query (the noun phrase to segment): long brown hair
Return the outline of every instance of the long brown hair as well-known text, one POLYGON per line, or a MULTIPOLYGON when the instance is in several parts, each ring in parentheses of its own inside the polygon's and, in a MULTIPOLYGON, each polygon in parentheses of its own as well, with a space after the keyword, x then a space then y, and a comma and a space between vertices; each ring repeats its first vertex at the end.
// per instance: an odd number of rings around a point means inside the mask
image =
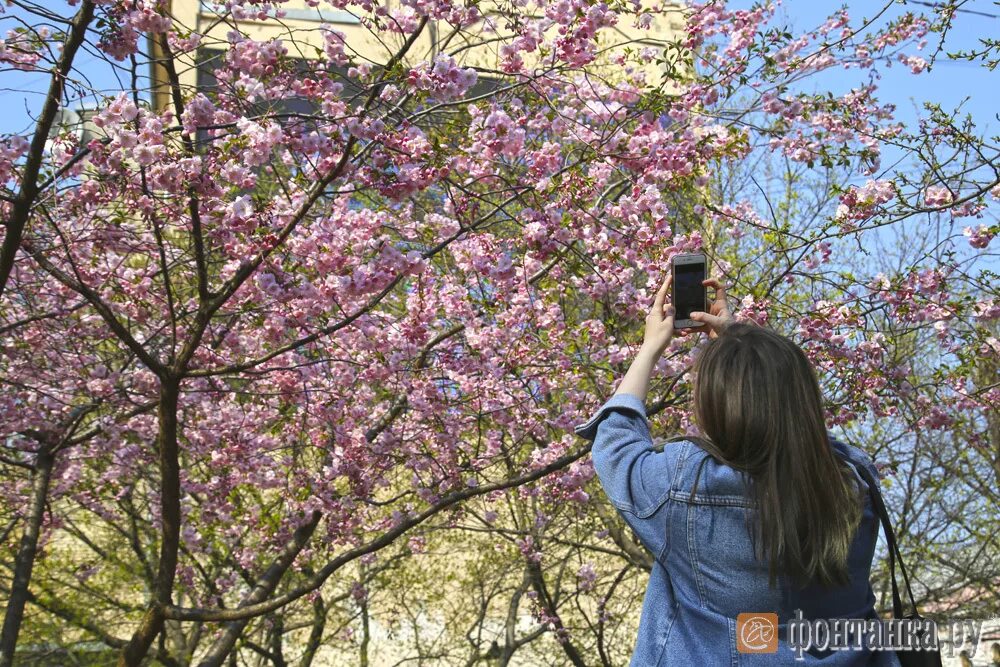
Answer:
POLYGON ((814 581, 828 587, 848 583, 847 557, 861 513, 861 498, 852 473, 833 453, 825 425, 822 396, 815 372, 802 350, 787 338, 766 327, 737 322, 727 327, 717 338, 708 341, 694 363, 693 402, 695 419, 708 440, 707 448, 718 459, 749 474, 749 494, 757 515, 750 532, 757 558, 769 560, 769 583, 773 587, 779 571, 801 586, 814 581))

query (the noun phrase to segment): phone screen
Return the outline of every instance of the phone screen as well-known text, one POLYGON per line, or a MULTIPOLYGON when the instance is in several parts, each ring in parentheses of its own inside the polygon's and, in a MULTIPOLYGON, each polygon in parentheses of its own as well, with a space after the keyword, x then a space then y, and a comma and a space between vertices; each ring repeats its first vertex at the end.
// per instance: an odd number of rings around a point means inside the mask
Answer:
POLYGON ((692 312, 705 310, 706 288, 702 283, 705 279, 705 263, 695 263, 691 264, 678 264, 674 266, 674 294, 675 320, 689 319, 692 312))

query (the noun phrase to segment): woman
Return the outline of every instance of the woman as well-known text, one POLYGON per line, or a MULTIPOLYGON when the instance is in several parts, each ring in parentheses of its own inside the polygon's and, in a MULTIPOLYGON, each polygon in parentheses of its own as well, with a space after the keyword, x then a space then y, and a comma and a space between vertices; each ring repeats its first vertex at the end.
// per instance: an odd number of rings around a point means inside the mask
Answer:
POLYGON ((693 366, 693 413, 704 437, 684 437, 653 449, 644 406, 652 370, 673 336, 673 307, 665 302, 671 282, 669 276, 658 291, 646 322, 643 345, 614 395, 575 432, 592 441, 592 461, 607 496, 654 557, 631 666, 653 667, 661 665, 900 665, 892 651, 871 651, 864 637, 849 636, 850 644, 864 643, 856 650, 792 652, 787 620, 806 619, 877 619, 869 576, 879 527, 864 482, 854 466, 863 465, 878 478, 869 456, 830 437, 825 429, 822 399, 816 376, 803 352, 793 342, 765 327, 733 321, 722 285, 712 278, 703 282, 717 293, 709 313, 692 313, 709 338, 693 366), (766 614, 777 614, 778 626, 769 628, 766 614), (740 614, 755 616, 754 622, 738 624, 740 614))

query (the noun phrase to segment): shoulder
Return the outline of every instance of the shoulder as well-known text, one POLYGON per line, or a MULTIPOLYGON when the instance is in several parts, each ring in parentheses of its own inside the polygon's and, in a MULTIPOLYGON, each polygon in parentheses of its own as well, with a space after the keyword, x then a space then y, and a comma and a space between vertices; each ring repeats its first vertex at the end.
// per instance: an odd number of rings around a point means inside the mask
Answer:
POLYGON ((652 449, 665 460, 673 462, 679 466, 683 465, 693 454, 700 450, 695 443, 685 438, 678 437, 670 438, 657 437, 652 439, 652 449))
POLYGON ((746 493, 746 476, 736 469, 716 459, 693 439, 677 438, 670 441, 661 442, 663 453, 669 457, 673 467, 671 490, 671 497, 675 500, 697 504, 748 506, 749 502, 746 493))
POLYGON ((877 480, 880 476, 879 472, 871 455, 864 450, 856 446, 848 444, 830 434, 829 439, 830 443, 835 452, 852 463, 864 466, 877 480))
POLYGON ((830 443, 835 452, 849 463, 853 474, 860 491, 864 494, 866 504, 870 502, 869 498, 872 485, 868 482, 869 478, 878 490, 880 482, 881 475, 871 455, 863 449, 849 444, 830 436, 830 443), (867 471, 867 477, 861 474, 861 469, 867 471))

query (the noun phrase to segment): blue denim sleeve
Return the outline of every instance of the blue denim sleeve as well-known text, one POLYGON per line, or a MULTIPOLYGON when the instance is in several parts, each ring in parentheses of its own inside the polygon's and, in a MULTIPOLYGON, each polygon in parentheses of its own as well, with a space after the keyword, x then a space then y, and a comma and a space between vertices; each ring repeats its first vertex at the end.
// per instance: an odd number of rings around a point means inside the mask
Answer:
POLYGON ((589 420, 575 427, 576 434, 593 441, 592 452, 593 466, 609 499, 652 552, 657 555, 666 541, 666 525, 652 517, 664 504, 671 486, 671 472, 666 453, 651 449, 652 442, 643 401, 639 397, 629 394, 615 394, 589 420))

